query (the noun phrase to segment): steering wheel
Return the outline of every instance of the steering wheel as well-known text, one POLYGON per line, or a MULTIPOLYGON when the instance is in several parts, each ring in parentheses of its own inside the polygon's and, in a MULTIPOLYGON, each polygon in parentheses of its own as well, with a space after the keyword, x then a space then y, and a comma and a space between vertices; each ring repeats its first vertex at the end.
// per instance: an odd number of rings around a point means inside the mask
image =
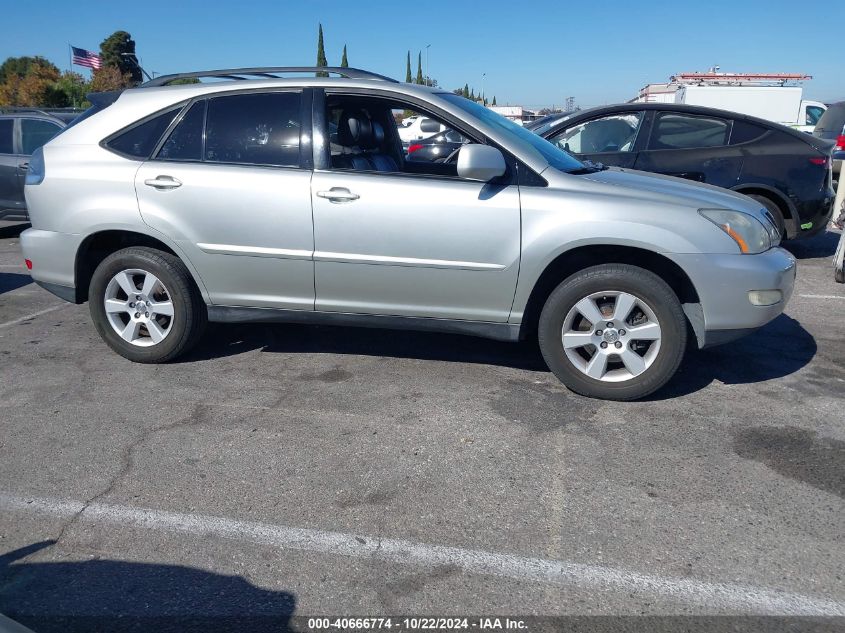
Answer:
POLYGON ((457 160, 457 156, 463 146, 463 145, 454 150, 442 161, 444 164, 448 164, 457 160))

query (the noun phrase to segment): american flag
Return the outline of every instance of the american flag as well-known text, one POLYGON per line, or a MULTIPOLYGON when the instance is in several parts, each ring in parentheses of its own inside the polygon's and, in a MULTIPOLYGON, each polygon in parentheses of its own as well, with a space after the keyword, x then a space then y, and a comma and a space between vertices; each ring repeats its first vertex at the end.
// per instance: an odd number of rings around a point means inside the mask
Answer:
POLYGON ((94 69, 99 69, 102 64, 100 56, 96 53, 83 49, 71 46, 72 52, 72 63, 75 65, 82 66, 94 69))

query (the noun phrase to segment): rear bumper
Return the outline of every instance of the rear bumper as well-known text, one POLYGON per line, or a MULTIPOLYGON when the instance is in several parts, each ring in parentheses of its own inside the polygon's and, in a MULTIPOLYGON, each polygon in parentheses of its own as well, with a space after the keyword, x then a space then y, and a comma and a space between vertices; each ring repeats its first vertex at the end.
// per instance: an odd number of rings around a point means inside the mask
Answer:
POLYGON ((797 206, 798 219, 795 223, 795 234, 790 236, 790 239, 801 239, 811 237, 825 230, 830 222, 833 211, 835 192, 831 188, 823 198, 802 203, 797 206))
POLYGON ((75 266, 76 254, 81 242, 81 236, 31 228, 21 232, 20 242, 24 258, 32 262, 30 273, 34 281, 43 287, 66 300, 75 301, 75 266))
POLYGON ((667 255, 687 273, 698 293, 703 317, 703 331, 699 333, 699 345, 703 347, 725 343, 750 333, 766 324, 781 314, 793 293, 796 273, 796 262, 790 253, 781 248, 775 248, 757 255, 667 255), (771 305, 761 306, 752 304, 749 293, 753 291, 763 291, 778 290, 781 294, 781 300, 771 305))

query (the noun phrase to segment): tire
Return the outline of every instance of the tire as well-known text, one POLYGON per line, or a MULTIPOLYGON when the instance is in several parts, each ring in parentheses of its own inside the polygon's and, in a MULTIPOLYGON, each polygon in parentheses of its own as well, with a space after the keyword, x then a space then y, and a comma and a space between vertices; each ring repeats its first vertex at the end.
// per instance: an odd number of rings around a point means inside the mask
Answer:
POLYGON ((652 272, 628 264, 605 264, 584 269, 564 280, 549 296, 541 313, 538 326, 539 347, 549 368, 562 383, 571 390, 587 397, 625 401, 643 398, 663 386, 676 373, 685 352, 687 341, 686 320, 678 298, 666 282, 652 272), (623 315, 621 328, 617 310, 623 315), (582 310, 593 315, 589 320, 582 310))
POLYGON ((102 261, 93 274, 89 288, 89 308, 95 327, 102 338, 114 351, 133 362, 144 363, 163 363, 174 359, 187 351, 197 343, 207 323, 207 308, 185 264, 174 255, 148 247, 130 247, 111 254, 102 261))
POLYGON ((749 197, 761 203, 772 216, 783 240, 787 240, 788 238, 786 231, 784 215, 779 206, 773 201, 771 199, 761 195, 752 194, 749 197))

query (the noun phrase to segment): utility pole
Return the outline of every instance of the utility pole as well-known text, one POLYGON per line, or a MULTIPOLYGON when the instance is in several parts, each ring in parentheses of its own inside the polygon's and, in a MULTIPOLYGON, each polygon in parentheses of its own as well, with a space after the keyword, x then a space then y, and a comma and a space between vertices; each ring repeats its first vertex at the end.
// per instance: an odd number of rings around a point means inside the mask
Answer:
POLYGON ((485 83, 486 73, 482 73, 482 104, 486 106, 486 102, 485 83))

